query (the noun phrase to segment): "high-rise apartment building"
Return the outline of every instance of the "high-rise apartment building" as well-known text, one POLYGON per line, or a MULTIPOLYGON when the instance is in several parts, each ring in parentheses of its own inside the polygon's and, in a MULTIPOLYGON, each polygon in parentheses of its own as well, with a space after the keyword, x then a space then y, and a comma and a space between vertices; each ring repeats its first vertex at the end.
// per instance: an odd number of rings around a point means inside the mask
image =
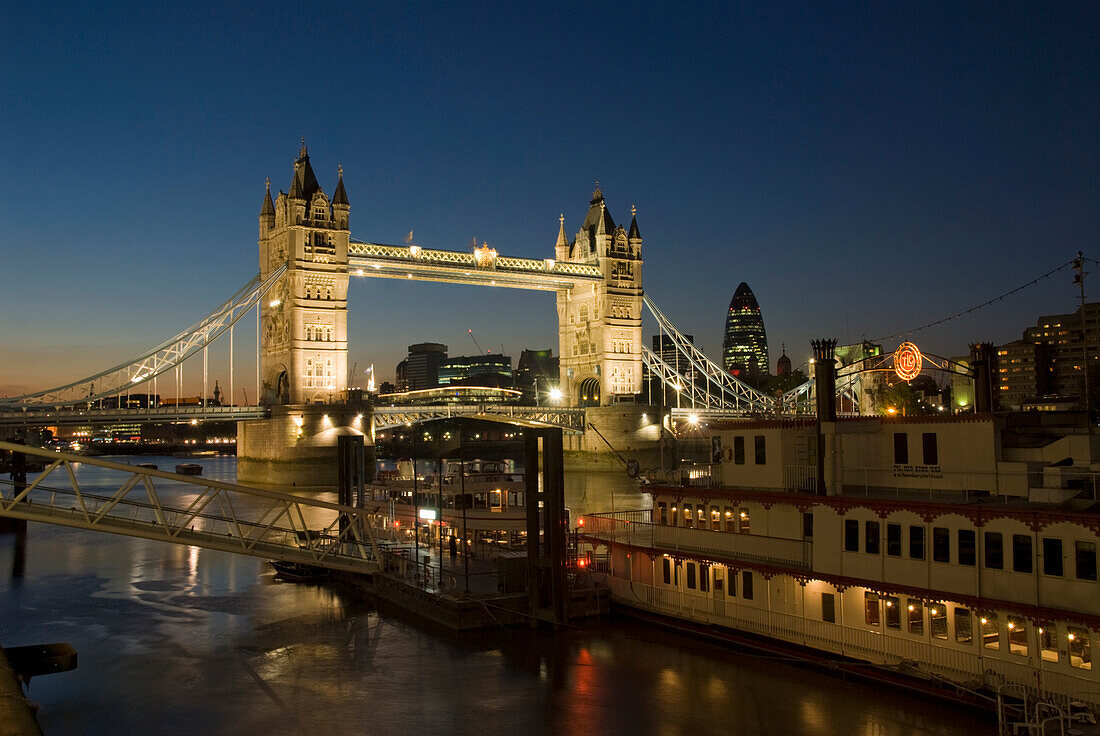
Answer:
POLYGON ((396 369, 396 378, 398 391, 418 390, 439 387, 439 370, 441 365, 447 358, 447 346, 439 343, 422 343, 408 346, 408 357, 399 363, 396 369))

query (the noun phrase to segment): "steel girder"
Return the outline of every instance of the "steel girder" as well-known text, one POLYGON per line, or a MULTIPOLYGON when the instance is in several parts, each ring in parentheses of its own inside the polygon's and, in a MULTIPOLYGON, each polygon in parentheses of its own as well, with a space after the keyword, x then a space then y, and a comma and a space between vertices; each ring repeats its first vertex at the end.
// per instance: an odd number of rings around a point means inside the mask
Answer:
MULTIPOLYGON (((719 401, 731 399, 736 410, 747 411, 776 411, 778 408, 773 398, 739 381, 720 366, 715 363, 683 336, 648 296, 644 294, 643 301, 658 322, 659 326, 667 333, 678 350, 698 373, 705 377, 706 381, 720 391, 710 393, 728 398, 719 401)), ((681 376, 682 380, 690 382, 690 377, 681 376)))
POLYGON ((520 426, 556 426, 568 431, 583 432, 585 424, 585 409, 570 407, 540 407, 481 404, 477 405, 440 405, 397 407, 374 407, 372 417, 372 425, 376 432, 400 426, 438 419, 456 417, 481 418, 496 421, 511 421, 520 426))
POLYGON ((229 299, 208 316, 140 356, 94 375, 62 386, 20 396, 0 400, 0 405, 31 409, 44 409, 88 402, 125 393, 136 386, 168 371, 199 352, 232 326, 249 310, 255 306, 286 271, 286 265, 282 265, 261 283, 259 275, 254 277, 229 299))
POLYGON ((40 457, 50 465, 27 485, 0 478, 0 516, 95 530, 179 544, 192 545, 264 558, 292 561, 332 569, 364 573, 377 572, 381 556, 369 520, 378 508, 356 508, 305 497, 111 462, 94 458, 0 442, 0 449, 40 457), (109 492, 100 489, 100 473, 94 490, 81 487, 75 467, 92 465, 119 478, 117 489, 109 492))

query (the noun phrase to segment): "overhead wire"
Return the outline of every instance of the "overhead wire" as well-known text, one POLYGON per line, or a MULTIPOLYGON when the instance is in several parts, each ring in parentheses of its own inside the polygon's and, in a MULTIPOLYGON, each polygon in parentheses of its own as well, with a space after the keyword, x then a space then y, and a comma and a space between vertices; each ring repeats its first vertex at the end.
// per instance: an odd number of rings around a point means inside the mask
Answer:
MULTIPOLYGON (((973 307, 918 327, 882 337, 874 338, 871 342, 884 342, 895 338, 899 338, 943 324, 972 313, 998 302, 1042 281, 1063 270, 1076 264, 1079 259, 1073 258, 1040 276, 973 307)), ((1100 262, 1083 256, 1082 260, 1100 264, 1100 262)))

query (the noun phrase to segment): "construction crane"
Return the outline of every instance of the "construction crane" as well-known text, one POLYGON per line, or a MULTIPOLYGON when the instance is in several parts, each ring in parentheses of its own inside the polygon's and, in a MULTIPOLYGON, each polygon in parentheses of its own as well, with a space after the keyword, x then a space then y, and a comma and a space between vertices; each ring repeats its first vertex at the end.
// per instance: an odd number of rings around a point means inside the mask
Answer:
POLYGON ((479 354, 484 352, 481 347, 473 333, 472 329, 468 329, 468 333, 471 339, 474 343, 477 349, 479 354))

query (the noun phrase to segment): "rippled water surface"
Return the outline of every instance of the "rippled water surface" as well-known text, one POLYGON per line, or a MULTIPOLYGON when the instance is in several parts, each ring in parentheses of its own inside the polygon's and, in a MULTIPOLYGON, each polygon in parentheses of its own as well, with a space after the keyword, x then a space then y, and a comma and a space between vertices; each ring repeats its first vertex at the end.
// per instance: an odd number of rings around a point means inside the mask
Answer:
MULTIPOLYGON (((360 734, 624 734, 635 735, 766 734, 969 735, 994 732, 989 715, 868 684, 850 682, 810 669, 619 619, 553 632, 511 631, 456 637, 418 627, 327 587, 279 583, 263 560, 94 532, 31 524, 24 578, 11 578, 14 537, 0 535, 0 639, 6 646, 64 640, 79 650, 79 669, 33 680, 29 696, 42 705, 39 718, 46 734, 299 734, 304 732, 360 734)), ((567 477, 567 504, 575 512, 648 507, 649 500, 623 476, 591 473, 567 477)), ((232 458, 200 459, 205 476, 233 480, 236 468, 232 458)), ((80 477, 83 483, 98 483, 97 470, 83 467, 80 477)), ((179 460, 152 458, 165 470, 179 460)))

